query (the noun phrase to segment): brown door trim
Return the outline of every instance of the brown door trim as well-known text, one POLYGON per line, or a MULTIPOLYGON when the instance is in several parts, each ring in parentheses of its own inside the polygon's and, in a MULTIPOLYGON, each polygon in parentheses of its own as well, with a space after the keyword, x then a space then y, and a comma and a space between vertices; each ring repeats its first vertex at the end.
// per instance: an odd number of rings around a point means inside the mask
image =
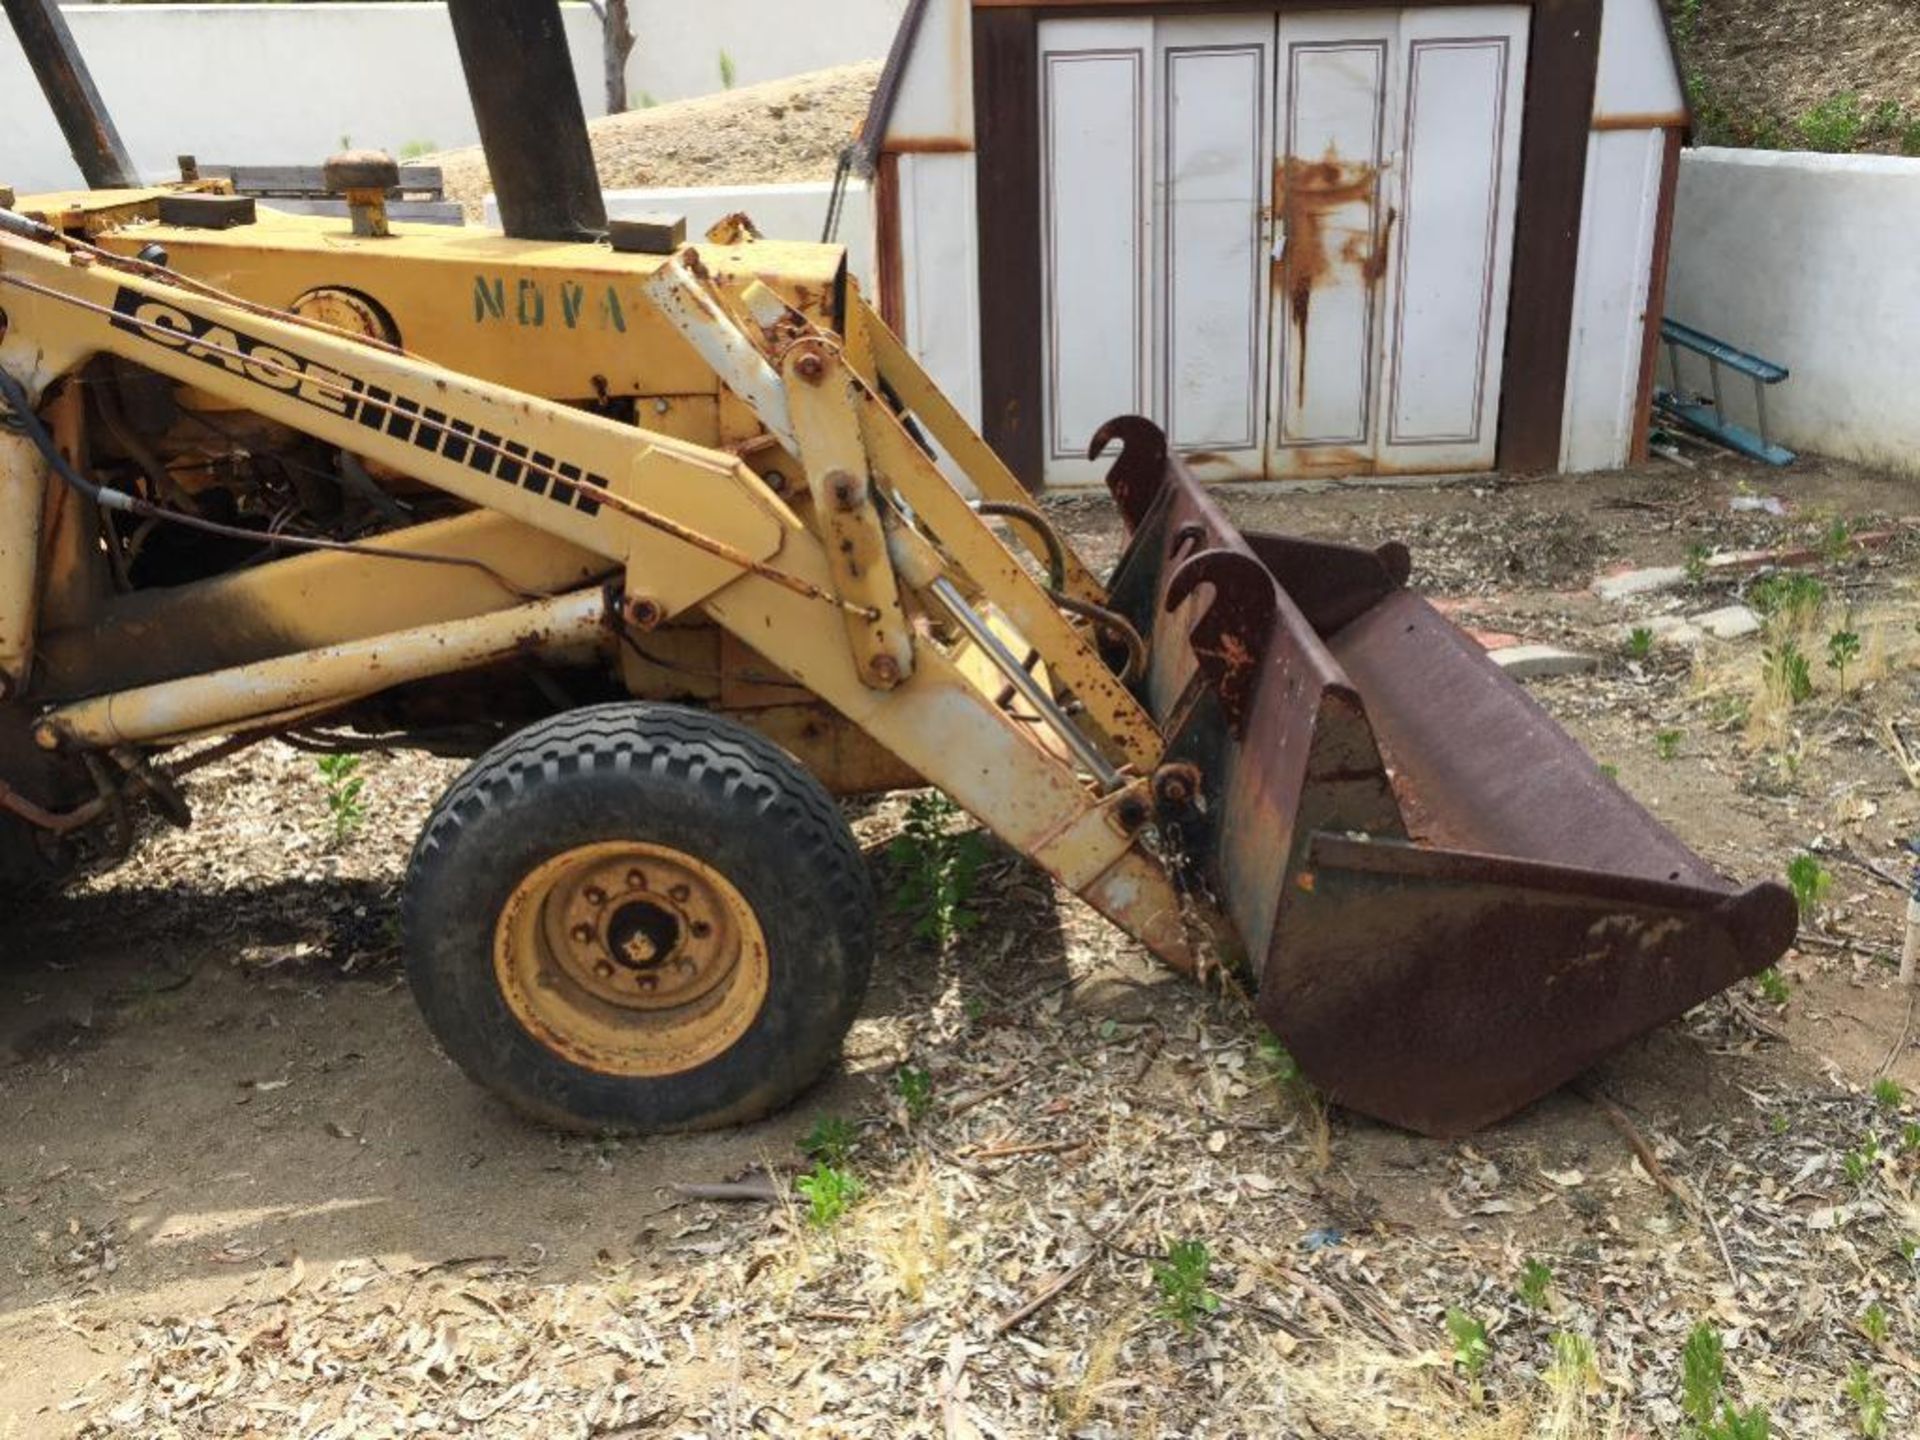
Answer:
MULTIPOLYGON (((1043 310, 1037 26, 1041 14, 1070 8, 1077 14, 1162 12, 1331 10, 1406 0, 1279 0, 1266 4, 1200 2, 1012 4, 1009 0, 974 0, 973 22, 981 317, 981 369, 985 436, 1024 483, 1037 488, 1042 476, 1042 336, 1043 310)), ((1552 470, 1559 464, 1579 244, 1603 0, 1531 0, 1532 18, 1496 463, 1505 470, 1552 470)))
POLYGON ((1024 484, 1037 490, 1043 478, 1043 299, 1037 18, 1032 8, 975 10, 973 26, 983 436, 1024 484))
POLYGON ((1523 121, 1509 309, 1496 462, 1501 469, 1551 471, 1559 467, 1585 187, 1603 0, 1534 0, 1523 121))

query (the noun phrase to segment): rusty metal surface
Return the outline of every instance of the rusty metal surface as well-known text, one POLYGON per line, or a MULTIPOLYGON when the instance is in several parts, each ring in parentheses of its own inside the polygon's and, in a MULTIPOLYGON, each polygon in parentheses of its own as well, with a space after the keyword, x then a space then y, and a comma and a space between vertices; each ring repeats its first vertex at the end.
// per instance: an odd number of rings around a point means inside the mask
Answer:
POLYGON ((1405 585, 1409 557, 1397 544, 1373 551, 1281 536, 1241 536, 1146 421, 1131 417, 1104 427, 1095 450, 1116 437, 1127 443, 1109 478, 1133 536, 1110 585, 1114 605, 1153 636, 1143 696, 1168 733, 1168 762, 1197 769, 1200 780, 1155 788, 1160 819, 1187 860, 1186 881, 1218 902, 1259 972, 1259 1011, 1316 1083, 1342 1104, 1427 1134, 1464 1134, 1544 1095, 1617 1046, 1774 962, 1794 937, 1794 901, 1776 884, 1742 890, 1726 881, 1604 775, 1583 749, 1455 627, 1405 585))

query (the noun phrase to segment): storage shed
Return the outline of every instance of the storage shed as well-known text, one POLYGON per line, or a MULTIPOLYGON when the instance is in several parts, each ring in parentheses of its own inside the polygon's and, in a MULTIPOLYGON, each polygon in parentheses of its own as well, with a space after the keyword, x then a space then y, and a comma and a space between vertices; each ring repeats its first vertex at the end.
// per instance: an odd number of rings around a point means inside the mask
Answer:
POLYGON ((1229 479, 1607 468, 1631 461, 1644 441, 1685 100, 1660 0, 1537 0, 1510 4, 1180 0, 911 0, 869 117, 882 311, 1028 484, 1088 483, 1097 473, 1084 456, 1094 428, 1119 412, 1151 415, 1203 477, 1229 479))

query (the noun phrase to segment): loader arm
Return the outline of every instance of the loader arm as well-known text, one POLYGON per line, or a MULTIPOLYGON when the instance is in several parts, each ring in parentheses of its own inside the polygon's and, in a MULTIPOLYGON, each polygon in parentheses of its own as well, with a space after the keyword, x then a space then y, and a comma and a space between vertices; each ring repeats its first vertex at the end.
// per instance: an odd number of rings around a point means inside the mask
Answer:
MULTIPOLYGON (((838 371, 832 400, 803 396, 840 467, 852 456, 888 482, 868 497, 895 549, 915 556, 913 583, 893 581, 916 620, 899 634, 911 661, 889 675, 863 663, 857 639, 879 609, 855 594, 801 507, 788 504, 738 458, 498 387, 416 357, 167 281, 166 275, 58 239, 17 220, 0 241, 0 288, 10 320, 0 364, 38 392, 99 353, 122 356, 603 558, 622 575, 603 621, 610 629, 647 629, 697 610, 753 647, 1173 965, 1194 966, 1172 877, 1143 846, 1159 732, 1093 647, 921 451, 830 337, 784 309, 777 318, 788 347, 802 340, 838 371), (1098 731, 1089 736, 1055 699, 1055 686, 1068 686, 1098 731)), ((511 606, 505 594, 495 623, 425 627, 62 704, 44 716, 36 736, 45 747, 154 746, 312 711, 433 671, 468 667, 527 643, 578 642, 591 607, 511 606)), ((764 356, 772 343, 730 320, 736 338, 764 356)), ((697 252, 669 272, 683 285, 703 266, 697 252)), ((808 472, 813 494, 831 495, 835 476, 808 472)), ((885 545, 862 560, 895 571, 885 545)))

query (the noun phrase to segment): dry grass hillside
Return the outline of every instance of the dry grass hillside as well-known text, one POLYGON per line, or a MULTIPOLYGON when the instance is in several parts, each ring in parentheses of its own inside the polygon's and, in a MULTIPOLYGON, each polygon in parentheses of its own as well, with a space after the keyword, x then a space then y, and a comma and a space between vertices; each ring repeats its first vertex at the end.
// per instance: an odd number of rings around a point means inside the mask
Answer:
POLYGON ((1920 153, 1920 5, 1911 0, 1667 0, 1685 65, 1700 143, 1845 152, 1920 153))
MULTIPOLYGON (((881 67, 875 62, 833 68, 700 98, 644 108, 589 122, 600 181, 604 188, 783 183, 831 179, 840 152, 854 137, 865 113, 881 67)), ((484 156, 477 146, 423 158, 444 167, 446 195, 464 203, 471 218, 479 218, 484 197, 491 189, 484 156)))

